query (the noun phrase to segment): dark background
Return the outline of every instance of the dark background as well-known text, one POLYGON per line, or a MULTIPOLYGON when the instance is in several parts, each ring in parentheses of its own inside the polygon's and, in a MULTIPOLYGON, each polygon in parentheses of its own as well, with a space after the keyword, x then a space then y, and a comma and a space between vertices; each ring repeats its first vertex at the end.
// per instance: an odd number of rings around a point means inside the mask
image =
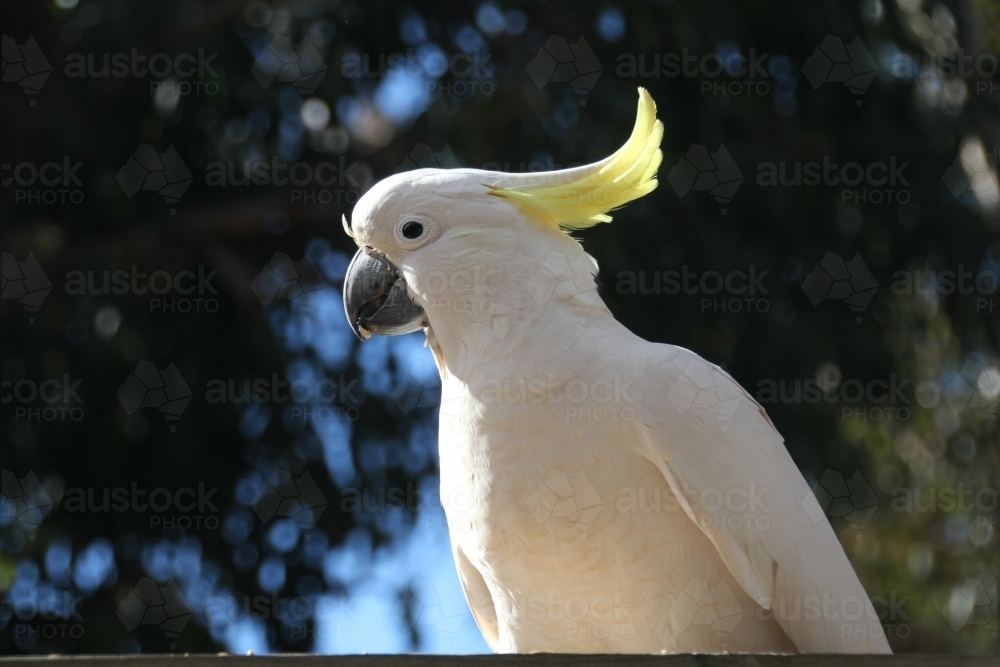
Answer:
POLYGON ((449 588, 450 551, 431 492, 436 482, 436 375, 418 336, 356 343, 343 318, 339 287, 353 248, 339 221, 370 184, 402 167, 459 165, 518 171, 555 168, 601 159, 623 143, 634 120, 637 85, 649 88, 665 127, 659 189, 578 237, 599 262, 603 296, 616 317, 645 339, 682 345, 725 367, 764 404, 810 484, 820 481, 831 521, 878 608, 895 651, 997 652, 998 511, 997 352, 1000 341, 1000 245, 996 179, 1000 80, 995 76, 1000 10, 995 2, 539 2, 145 2, 70 0, 0 3, 5 67, 0 93, 0 250, 4 251, 0 352, 3 381, 0 520, 0 653, 216 651, 482 651, 461 596, 449 588), (761 169, 822 161, 907 164, 897 185, 761 184, 761 169), (219 185, 209 177, 216 165, 270 162, 333 165, 334 183, 219 185), (190 76, 97 76, 105 57, 132 54, 206 54, 210 68, 190 76), (104 272, 211 275, 203 294, 100 293, 104 272), (654 60, 684 52, 698 56, 765 55, 755 73, 671 75, 654 60), (298 381, 313 388, 326 376, 336 389, 324 400, 240 399, 245 381, 298 381), (276 78, 265 52, 276 36, 313 43, 316 56, 300 55, 311 78, 276 78), (184 492, 160 512, 139 502, 101 506, 105 490, 182 492, 203 488, 209 502, 190 507, 184 492), (169 182, 191 180, 168 202, 151 179, 128 160, 152 151, 166 156, 169 182), (763 293, 713 292, 713 273, 759 275, 763 293), (855 52, 842 67, 824 70, 822 52, 858 39, 877 73, 855 52), (77 389, 51 404, 30 396, 30 384, 67 378, 77 389), (81 163, 74 180, 29 183, 32 167, 81 163), (31 36, 52 72, 31 95, 18 82, 46 65, 27 55, 31 36), (945 56, 957 53, 986 58, 979 73, 949 73, 945 56), (693 293, 670 293, 664 272, 694 272, 693 293), (946 270, 980 276, 969 294, 947 289, 946 270), (897 384, 897 396, 854 398, 853 388, 897 384), (744 179, 720 201, 711 192, 713 174, 730 181, 744 179), (31 313, 17 290, 42 291, 52 289, 31 313), (427 72, 436 52, 457 66, 427 72), (390 54, 410 55, 410 70, 391 65, 390 54), (89 59, 97 69, 78 75, 69 64, 89 59), (794 390, 811 382, 820 387, 812 401, 794 390), (265 600, 259 614, 247 613, 246 598, 265 600), (585 50, 561 56, 559 38, 585 50), (129 191, 118 182, 145 182, 152 190, 129 191), (828 296, 823 269, 841 281, 828 296), (684 169, 707 172, 691 188, 684 169), (628 290, 631 276, 651 294, 628 290), (696 143, 716 157, 705 164, 696 143), (92 287, 70 287, 80 274, 92 287))

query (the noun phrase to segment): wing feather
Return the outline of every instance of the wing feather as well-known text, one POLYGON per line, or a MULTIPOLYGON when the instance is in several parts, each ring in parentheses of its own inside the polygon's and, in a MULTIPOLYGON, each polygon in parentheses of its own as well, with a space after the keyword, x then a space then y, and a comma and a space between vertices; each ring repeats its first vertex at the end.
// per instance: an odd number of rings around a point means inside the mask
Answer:
POLYGON ((480 630, 487 644, 495 653, 499 653, 499 632, 497 615, 491 594, 483 577, 460 548, 455 544, 454 549, 454 555, 460 582, 473 615, 480 630))
POLYGON ((639 418, 639 436, 647 456, 660 470, 688 516, 699 525, 742 587, 762 608, 761 613, 771 613, 801 652, 891 653, 879 619, 839 541, 763 408, 725 372, 684 349, 657 345, 667 351, 647 369, 656 377, 639 418))

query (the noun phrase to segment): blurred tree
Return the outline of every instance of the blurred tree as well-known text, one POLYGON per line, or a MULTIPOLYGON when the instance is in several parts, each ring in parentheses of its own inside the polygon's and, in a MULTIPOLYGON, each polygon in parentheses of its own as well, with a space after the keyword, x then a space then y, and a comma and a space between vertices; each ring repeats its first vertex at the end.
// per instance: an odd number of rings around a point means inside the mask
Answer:
POLYGON ((415 620, 426 598, 417 579, 450 557, 441 531, 418 533, 420 517, 441 517, 432 499, 436 472, 435 373, 417 336, 355 344, 342 315, 338 290, 353 247, 339 220, 373 182, 399 169, 459 165, 507 170, 549 169, 601 159, 619 146, 631 126, 638 84, 651 90, 667 129, 660 189, 581 238, 600 263, 604 297, 614 314, 641 337, 688 347, 726 368, 764 404, 826 507, 898 651, 993 651, 996 647, 998 437, 996 422, 1000 249, 997 202, 998 6, 991 2, 735 3, 421 3, 333 1, 173 3, 60 0, 4 3, 0 244, 3 254, 0 557, 0 653, 248 650, 455 650, 415 620), (886 164, 892 183, 810 183, 802 164, 886 164), (376 580, 398 625, 371 636, 365 608, 376 580), (755 292, 713 291, 713 276, 745 275, 755 292), (971 290, 948 290, 947 272, 973 274, 971 290), (671 271, 693 276, 692 289, 667 289, 671 271), (748 68, 712 69, 744 55, 748 68))

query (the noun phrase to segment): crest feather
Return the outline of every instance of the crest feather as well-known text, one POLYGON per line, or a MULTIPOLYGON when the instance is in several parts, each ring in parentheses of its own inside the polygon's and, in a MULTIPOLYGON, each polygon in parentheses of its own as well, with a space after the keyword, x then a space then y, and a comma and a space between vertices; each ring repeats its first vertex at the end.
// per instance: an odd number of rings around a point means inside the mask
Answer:
POLYGON ((584 167, 533 175, 547 177, 540 181, 507 187, 493 186, 491 194, 506 198, 517 204, 528 217, 549 226, 571 230, 585 229, 612 219, 609 212, 649 193, 657 187, 656 174, 662 160, 662 154, 659 148, 663 133, 663 125, 656 117, 656 104, 646 89, 640 87, 636 122, 628 140, 618 151, 601 161, 584 167))

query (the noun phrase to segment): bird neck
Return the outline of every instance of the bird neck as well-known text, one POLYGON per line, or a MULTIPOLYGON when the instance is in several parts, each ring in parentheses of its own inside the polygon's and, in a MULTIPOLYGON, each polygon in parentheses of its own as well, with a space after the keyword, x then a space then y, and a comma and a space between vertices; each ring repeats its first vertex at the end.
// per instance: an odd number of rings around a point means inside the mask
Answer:
POLYGON ((428 342, 443 379, 454 377, 469 385, 514 374, 537 373, 540 368, 551 368, 560 363, 571 363, 568 358, 607 329, 619 327, 599 295, 596 282, 597 264, 573 239, 554 237, 539 239, 502 258, 484 252, 474 268, 448 282, 447 289, 437 289, 425 282, 419 286, 421 300, 429 319, 428 342))

